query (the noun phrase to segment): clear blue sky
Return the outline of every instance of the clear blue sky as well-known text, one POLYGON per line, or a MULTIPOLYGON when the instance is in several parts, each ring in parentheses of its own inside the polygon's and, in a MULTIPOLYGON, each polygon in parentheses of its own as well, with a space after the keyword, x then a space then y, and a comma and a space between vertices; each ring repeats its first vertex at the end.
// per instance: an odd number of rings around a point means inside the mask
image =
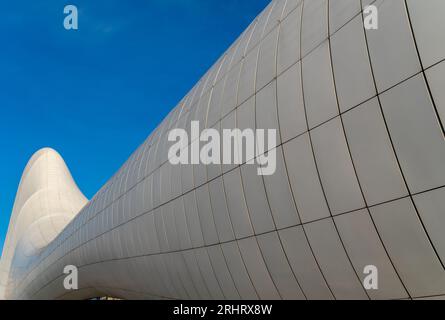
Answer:
POLYGON ((267 4, 270 0, 75 0, 66 2, 57 0, 33 1, 14 0, 2 2, 0 14, 0 150, 0 251, 3 244, 18 184, 25 165, 34 152, 43 147, 52 147, 61 153, 83 193, 89 198, 110 178, 137 147, 267 4), (63 27, 63 9, 66 4, 75 4, 79 10, 79 31, 66 31, 63 27))

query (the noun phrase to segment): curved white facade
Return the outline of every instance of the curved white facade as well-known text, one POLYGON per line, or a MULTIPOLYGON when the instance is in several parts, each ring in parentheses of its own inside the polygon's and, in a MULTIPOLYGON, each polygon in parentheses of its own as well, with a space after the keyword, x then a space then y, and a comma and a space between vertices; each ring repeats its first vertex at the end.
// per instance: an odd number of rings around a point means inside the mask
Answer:
POLYGON ((80 191, 74 181, 64 161, 57 152, 49 148, 45 148, 36 153, 29 162, 22 176, 14 206, 0 264, 0 297, 8 296, 10 289, 14 287, 16 282, 26 275, 30 266, 46 248, 86 204, 88 201, 80 191))
POLYGON ((82 299, 104 295, 132 299, 394 299, 439 297, 445 294, 445 146, 444 133, 445 111, 445 41, 445 27, 442 20, 445 4, 442 0, 362 0, 274 0, 259 16, 110 180, 87 205, 58 156, 47 149, 34 156, 22 178, 1 263, 1 284, 6 287, 6 298, 31 299, 82 299), (199 120, 202 128, 278 129, 277 171, 272 176, 259 176, 254 165, 172 165, 168 160, 168 132, 175 127, 190 130, 192 120, 199 120), (72 264, 79 268, 79 291, 68 291, 63 288, 63 268, 72 264), (378 9, 378 30, 364 30, 362 7, 373 3, 378 9), (364 268, 369 265, 377 266, 379 274, 379 290, 363 289, 364 268), (43 179, 52 174, 60 184, 55 193, 47 190, 35 201, 33 195, 44 186, 43 179), (54 158, 54 165, 35 165, 44 155, 54 158), (53 203, 48 207, 34 206, 33 201, 53 203), (27 172, 36 172, 34 180, 27 172))

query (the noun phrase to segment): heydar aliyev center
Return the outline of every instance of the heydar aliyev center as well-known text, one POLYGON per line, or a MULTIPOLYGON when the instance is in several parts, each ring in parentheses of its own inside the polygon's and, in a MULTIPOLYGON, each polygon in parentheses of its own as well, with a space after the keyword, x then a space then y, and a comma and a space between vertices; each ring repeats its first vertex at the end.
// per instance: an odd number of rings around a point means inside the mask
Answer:
POLYGON ((85 299, 102 296, 130 299, 412 299, 445 297, 445 26, 443 20, 445 0, 273 0, 111 179, 89 201, 82 195, 60 155, 52 149, 42 149, 32 157, 21 179, 0 264, 0 299, 85 299), (175 128, 190 130, 191 121, 199 121, 202 128, 277 129, 276 170, 273 175, 257 175, 257 166, 220 164, 173 165, 168 158, 168 133, 175 128), (78 267, 78 290, 68 290, 64 288, 65 266, 78 267), (378 28, 367 28, 365 24, 370 4, 377 10, 378 28), (365 286, 369 270, 377 271, 379 285, 365 286))

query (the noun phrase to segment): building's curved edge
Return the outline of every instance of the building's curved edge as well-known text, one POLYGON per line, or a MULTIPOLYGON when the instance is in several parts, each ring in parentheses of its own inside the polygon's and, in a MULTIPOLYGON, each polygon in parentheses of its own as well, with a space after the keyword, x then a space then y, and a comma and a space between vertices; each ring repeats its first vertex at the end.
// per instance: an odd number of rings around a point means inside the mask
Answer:
POLYGON ((66 164, 58 152, 51 148, 42 148, 33 155, 24 170, 18 189, 6 237, 0 262, 0 299, 7 298, 15 277, 17 277, 21 270, 25 271, 27 267, 41 252, 65 227, 85 205, 88 201, 76 185, 66 164), (37 205, 41 210, 34 210, 37 205))

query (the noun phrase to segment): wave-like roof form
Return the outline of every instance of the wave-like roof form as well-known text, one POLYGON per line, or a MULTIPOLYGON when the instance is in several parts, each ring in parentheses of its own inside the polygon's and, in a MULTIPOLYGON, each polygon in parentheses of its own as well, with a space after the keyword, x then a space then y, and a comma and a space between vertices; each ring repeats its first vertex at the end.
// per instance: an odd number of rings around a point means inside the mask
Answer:
POLYGON ((1 263, 1 283, 8 299, 83 299, 100 296, 145 299, 375 299, 435 298, 445 297, 445 142, 444 135, 445 113, 445 25, 442 17, 445 7, 444 0, 273 0, 120 169, 87 204, 58 154, 48 148, 35 155, 26 169, 19 189, 1 263), (258 176, 256 165, 173 165, 168 160, 168 132, 175 127, 190 130, 190 121, 200 121, 200 128, 231 129, 277 129, 276 172, 269 176, 258 176), (68 265, 78 266, 80 290, 70 291, 63 287, 63 268, 68 265), (363 7, 371 3, 378 7, 378 30, 365 29, 363 7), (367 266, 376 266, 378 271, 378 290, 364 288, 367 266))
POLYGON ((0 263, 0 298, 8 294, 7 288, 13 288, 16 281, 24 276, 35 260, 42 252, 66 226, 88 201, 77 187, 64 161, 58 153, 52 149, 46 148, 37 152, 30 160, 23 174, 18 190, 0 263))

